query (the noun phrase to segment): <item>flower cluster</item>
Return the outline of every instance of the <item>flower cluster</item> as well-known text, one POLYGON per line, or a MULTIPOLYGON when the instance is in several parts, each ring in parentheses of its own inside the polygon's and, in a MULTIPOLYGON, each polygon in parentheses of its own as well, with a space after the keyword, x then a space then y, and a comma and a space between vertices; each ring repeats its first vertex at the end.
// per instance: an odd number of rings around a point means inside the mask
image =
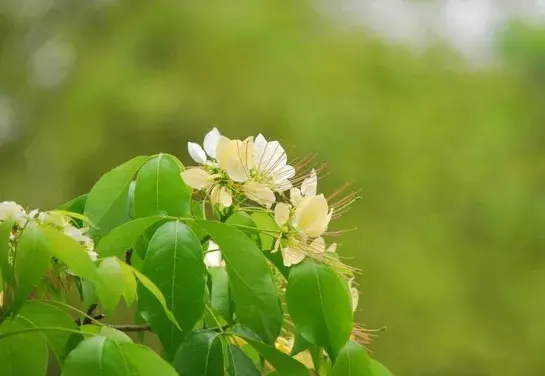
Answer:
POLYGON ((182 172, 182 178, 187 185, 198 191, 203 191, 211 204, 221 210, 235 206, 239 208, 248 200, 263 206, 264 211, 272 210, 279 229, 276 234, 275 246, 272 252, 281 251, 285 266, 291 266, 302 262, 307 256, 328 262, 341 264, 335 254, 337 244, 332 244, 327 247, 323 237, 337 208, 343 211, 357 198, 352 195, 345 199, 341 200, 338 208, 329 204, 325 196, 317 191, 318 174, 314 168, 305 176, 296 178, 296 168, 290 165, 285 151, 278 141, 268 141, 262 134, 242 140, 230 139, 220 134, 215 127, 204 138, 203 147, 193 142, 188 142, 188 150, 191 157, 199 166, 189 168, 182 172), (294 186, 297 181, 302 181, 299 187, 294 186))
POLYGON ((56 228, 85 247, 89 256, 93 261, 97 261, 97 254, 94 250, 94 243, 90 236, 87 235, 88 228, 78 228, 74 226, 71 218, 60 211, 39 212, 38 210, 33 210, 28 212, 21 206, 14 202, 0 202, 0 222, 7 221, 14 221, 14 226, 10 241, 14 242, 30 220, 35 220, 41 223, 49 225, 56 228))

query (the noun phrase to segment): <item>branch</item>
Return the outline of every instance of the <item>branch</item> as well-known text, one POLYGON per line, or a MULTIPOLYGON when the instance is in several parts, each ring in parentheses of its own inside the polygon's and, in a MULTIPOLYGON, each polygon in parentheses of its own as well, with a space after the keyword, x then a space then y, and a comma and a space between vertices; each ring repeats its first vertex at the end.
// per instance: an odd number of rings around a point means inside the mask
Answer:
POLYGON ((133 249, 130 249, 126 251, 125 256, 125 260, 126 264, 131 265, 132 265, 132 261, 131 260, 133 252, 133 249))
POLYGON ((134 332, 151 331, 151 330, 150 326, 146 324, 140 325, 132 325, 128 324, 124 325, 112 325, 108 324, 107 326, 123 332, 134 332))

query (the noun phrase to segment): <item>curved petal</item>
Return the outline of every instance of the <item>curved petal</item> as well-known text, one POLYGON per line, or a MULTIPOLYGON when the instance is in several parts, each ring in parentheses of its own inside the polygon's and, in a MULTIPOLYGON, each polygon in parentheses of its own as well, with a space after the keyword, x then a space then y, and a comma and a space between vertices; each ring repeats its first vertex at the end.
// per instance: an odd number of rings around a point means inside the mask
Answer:
POLYGON ((223 186, 218 185, 213 188, 211 193, 210 196, 211 203, 215 205, 219 205, 225 207, 230 207, 232 204, 232 195, 229 189, 223 186))
POLYGON ((326 252, 335 253, 337 249, 337 243, 332 243, 326 250, 326 252))
POLYGON ((216 149, 221 136, 221 135, 217 128, 214 127, 211 131, 206 134, 204 140, 204 148, 206 152, 210 157, 215 159, 216 157, 216 149))
POLYGON ((182 172, 181 176, 184 182, 189 186, 194 189, 200 190, 205 188, 212 184, 214 177, 202 168, 194 167, 196 168, 190 168, 182 172))
POLYGON ((291 201, 292 205, 297 206, 301 200, 302 197, 301 194, 300 190, 297 188, 292 188, 290 191, 290 203, 291 201))
POLYGON ((282 227, 288 222, 290 215, 290 207, 288 204, 284 203, 278 203, 275 207, 275 219, 277 223, 280 227, 282 227))
POLYGON ((321 237, 317 237, 319 238, 314 239, 310 245, 310 248, 312 252, 316 253, 321 254, 325 252, 325 240, 321 237))
POLYGON ((317 175, 315 169, 312 169, 308 177, 304 179, 304 180, 301 186, 301 193, 305 196, 312 197, 310 196, 315 196, 317 191, 317 175))
POLYGON ((207 160, 205 151, 203 150, 201 146, 197 144, 192 142, 188 142, 188 151, 192 159, 196 162, 200 164, 204 164, 207 160))
POLYGON ((329 224, 331 220, 333 212, 332 208, 329 213, 324 217, 317 218, 317 220, 312 226, 307 228, 306 232, 309 237, 317 237, 323 235, 327 230, 329 224))
POLYGON ((243 190, 247 197, 252 200, 268 208, 276 201, 276 197, 273 191, 265 185, 252 181, 250 181, 245 183, 243 190))
POLYGON ((253 140, 249 138, 243 141, 237 140, 231 140, 226 137, 221 136, 216 149, 216 157, 220 168, 226 171, 231 179, 237 182, 243 182, 248 179, 253 163, 252 156, 253 140))
POLYGON ((295 265, 301 262, 305 259, 305 254, 300 251, 296 248, 287 247, 287 248, 282 249, 283 262, 286 267, 291 267, 289 266, 295 265))
POLYGON ((221 251, 217 250, 218 251, 207 252, 204 257, 204 262, 207 267, 217 267, 221 265, 222 258, 221 251))
POLYGON ((328 204, 323 194, 316 196, 303 198, 295 210, 294 221, 295 226, 312 238, 320 236, 324 233, 319 231, 329 223, 328 216, 328 204))

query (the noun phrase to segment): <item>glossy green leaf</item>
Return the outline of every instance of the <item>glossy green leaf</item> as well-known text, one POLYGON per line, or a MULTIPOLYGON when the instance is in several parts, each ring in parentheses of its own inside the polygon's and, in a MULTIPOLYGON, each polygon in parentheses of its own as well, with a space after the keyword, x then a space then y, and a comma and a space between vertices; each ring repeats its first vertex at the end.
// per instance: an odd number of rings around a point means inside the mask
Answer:
POLYGON ((136 219, 125 223, 115 228, 107 235, 101 239, 97 247, 97 253, 102 257, 116 256, 122 258, 127 250, 132 249, 138 239, 147 229, 160 222, 167 220, 163 217, 157 216, 136 219))
POLYGON ((256 227, 260 230, 259 235, 261 239, 261 245, 263 250, 267 251, 273 249, 276 238, 275 234, 280 230, 272 214, 264 212, 257 212, 250 215, 256 227))
POLYGON ((51 255, 63 262, 75 275, 94 281, 101 281, 98 277, 96 266, 89 256, 85 248, 75 240, 54 228, 47 225, 40 225, 39 228, 47 240, 47 244, 51 255))
POLYGON ((163 222, 158 222, 147 229, 140 235, 134 245, 134 250, 139 257, 143 260, 145 259, 149 243, 154 235, 158 228, 162 226, 163 222))
POLYGON ((223 375, 224 365, 222 342, 219 333, 212 331, 203 330, 201 331, 195 331, 190 333, 181 345, 174 356, 173 365, 180 376, 214 376, 223 375))
POLYGON ((202 316, 204 309, 204 296, 206 280, 206 269, 203 259, 203 251, 199 240, 189 227, 181 222, 167 222, 159 228, 150 242, 142 270, 142 273, 149 277, 161 291, 166 298, 167 306, 171 311, 182 329, 183 333, 173 326, 165 316, 162 308, 148 291, 139 289, 139 310, 157 334, 167 354, 171 357, 185 337, 186 333, 192 329, 202 316))
MULTIPOLYGON (((49 353, 47 342, 43 335, 39 331, 23 333, 0 339, 0 376, 44 376, 48 367, 49 353)), ((29 328, 29 325, 21 320, 16 319, 14 320, 5 320, 0 327, 0 335, 12 331, 17 331, 29 328)))
POLYGON ((74 198, 67 202, 59 206, 58 209, 61 210, 77 213, 82 214, 84 213, 85 203, 86 203, 88 194, 86 193, 74 198))
POLYGON ((190 207, 191 191, 185 184, 181 178, 181 171, 179 166, 172 156, 164 154, 160 154, 153 157, 144 164, 138 173, 136 180, 136 186, 134 194, 134 212, 135 218, 157 215, 167 215, 181 217, 190 216, 190 207))
MULTIPOLYGON (((73 330, 77 330, 77 325, 71 316, 62 308, 49 302, 41 301, 32 301, 25 304, 18 313, 17 319, 31 327, 37 328, 44 327, 53 327, 73 330)), ((44 331, 39 333, 44 337, 52 351, 60 362, 64 360, 68 352, 68 344, 73 334, 61 331, 44 331)))
POLYGON ((359 345, 351 341, 349 341, 339 352, 337 358, 333 367, 327 376, 375 376, 371 368, 371 361, 365 349, 359 345))
POLYGON ((230 225, 235 228, 237 228, 243 232, 259 247, 261 247, 261 233, 259 232, 255 223, 251 216, 245 212, 236 212, 227 219, 225 223, 230 225))
POLYGON ((0 224, 0 269, 2 276, 3 280, 7 283, 11 282, 13 276, 13 272, 11 264, 9 262, 9 240, 10 236, 14 223, 13 221, 5 221, 0 224))
POLYGON ((257 368, 253 361, 246 354, 246 353, 239 348, 231 344, 226 344, 227 355, 228 359, 227 376, 261 376, 261 372, 257 368))
POLYGON ((232 316, 231 303, 232 303, 229 290, 229 279, 225 267, 211 267, 207 269, 211 277, 211 305, 213 310, 221 315, 228 323, 232 322, 232 316))
POLYGON ((309 342, 297 332, 296 332, 294 336, 294 343, 291 351, 291 355, 293 356, 298 354, 304 351, 309 349, 314 346, 316 346, 309 342))
POLYGON ((393 376, 393 373, 381 363, 371 358, 371 362, 372 376, 393 376))
POLYGON ((303 364, 290 356, 278 350, 274 347, 259 341, 252 337, 244 334, 240 331, 237 331, 236 336, 242 339, 260 353, 262 357, 266 359, 275 369, 278 376, 309 376, 309 371, 303 364))
POLYGON ((268 343, 272 344, 279 334, 283 321, 283 315, 281 310, 276 288, 265 257, 262 252, 243 232, 223 223, 212 221, 198 221, 199 225, 205 229, 219 246, 225 261, 237 317, 240 323, 246 326, 255 332, 268 343))
POLYGON ((291 268, 286 293, 286 298, 289 312, 298 331, 306 340, 314 344, 325 348, 333 359, 349 338, 353 325, 353 314, 350 293, 346 282, 332 270, 328 266, 309 260, 291 268))
POLYGON ((84 213, 98 228, 93 230, 95 235, 99 236, 103 236, 116 227, 125 222, 129 219, 129 203, 128 195, 129 187, 134 176, 140 168, 150 157, 140 156, 130 160, 110 171, 101 177, 93 187, 87 197, 84 213))
POLYGON ((161 375, 172 376, 176 376, 176 371, 156 354, 140 345, 126 342, 118 342, 102 336, 95 336, 80 343, 69 355, 64 363, 63 372, 63 376, 153 376, 161 375))
POLYGON ((130 269, 116 258, 111 257, 103 260, 98 268, 98 273, 103 283, 100 283, 95 286, 96 293, 101 303, 107 314, 112 314, 123 296, 129 305, 134 301, 136 293, 136 280, 130 269))
POLYGON ((16 283, 16 291, 14 301, 13 310, 17 311, 20 306, 28 299, 30 293, 42 278, 51 262, 52 257, 46 236, 36 222, 30 220, 20 237, 17 246, 14 264, 14 275, 16 283))
POLYGON ((92 334, 99 335, 107 338, 115 342, 122 343, 133 343, 132 339, 126 334, 114 328, 108 326, 88 325, 83 325, 80 329, 82 332, 92 334))

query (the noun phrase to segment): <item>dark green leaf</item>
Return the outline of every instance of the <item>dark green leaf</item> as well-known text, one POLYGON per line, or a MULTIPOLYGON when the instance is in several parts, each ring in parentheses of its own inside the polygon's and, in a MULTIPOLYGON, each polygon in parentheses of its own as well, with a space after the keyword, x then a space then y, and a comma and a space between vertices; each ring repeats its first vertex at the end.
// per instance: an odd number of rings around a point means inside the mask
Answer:
POLYGON ((9 262, 9 240, 10 236, 14 223, 13 221, 5 221, 0 224, 0 270, 4 281, 9 284, 11 283, 12 279, 13 272, 11 264, 9 262))
POLYGON ((107 235, 101 239, 97 247, 97 253, 102 257, 116 256, 122 258, 127 250, 132 249, 138 239, 147 229, 160 222, 167 220, 160 216, 153 216, 136 219, 123 224, 115 228, 107 235))
POLYGON ((371 366, 370 358, 364 348, 357 344, 351 341, 350 341, 340 350, 334 365, 328 375, 331 376, 374 376, 371 366))
POLYGON ((275 369, 278 376, 309 376, 309 371, 304 365, 288 355, 271 346, 256 340, 250 336, 245 335, 238 331, 236 335, 244 340, 262 355, 275 369))
POLYGON ((84 213, 98 228, 93 230, 96 236, 104 236, 112 229, 129 220, 129 199, 128 197, 129 187, 134 176, 139 169, 150 157, 140 156, 134 158, 103 175, 93 187, 89 193, 86 201, 84 213))
POLYGON ((237 317, 240 322, 257 333, 268 343, 272 344, 279 334, 283 321, 283 315, 281 310, 276 288, 265 257, 262 252, 243 232, 223 223, 212 221, 198 221, 199 225, 203 227, 219 245, 225 261, 237 317))
MULTIPOLYGON (((47 370, 49 357, 48 345, 43 335, 36 330, 35 332, 23 333, 0 339, 0 376, 44 376, 47 370)), ((16 319, 4 321, 0 327, 0 334, 6 333, 12 331, 17 331, 30 328, 30 325, 21 320, 16 319)))
POLYGON ((148 161, 144 164, 138 173, 136 180, 136 186, 134 196, 134 212, 135 218, 157 215, 167 215, 181 217, 190 215, 190 207, 191 191, 182 180, 180 167, 171 156, 163 154, 159 154, 148 161))
POLYGON ((219 333, 204 330, 202 331, 195 331, 190 333, 175 354, 173 362, 174 367, 180 376, 216 376, 223 375, 224 365, 222 342, 219 333))
POLYGON ((379 362, 371 358, 371 362, 372 376, 393 376, 393 373, 383 365, 379 362))
POLYGON ((256 227, 260 230, 259 234, 261 239, 261 245, 263 250, 269 250, 273 249, 276 238, 275 238, 274 234, 280 230, 277 224, 272 215, 265 212, 257 212, 250 215, 256 227))
POLYGON ((225 267, 212 267, 207 269, 211 277, 211 303, 212 309, 220 314, 228 323, 232 322, 231 301, 229 290, 229 279, 225 267))
MULTIPOLYGON (((161 291, 166 298, 167 306, 171 311, 184 332, 190 331, 202 316, 204 309, 204 295, 206 280, 206 269, 203 259, 202 247, 198 239, 189 227, 181 222, 177 221, 164 224, 156 232, 150 243, 142 271, 161 291)), ((169 357, 173 355, 185 336, 165 316, 162 308, 148 291, 141 289, 139 293, 139 310, 159 337, 164 348, 169 357)))
POLYGON ((227 372, 227 376, 261 376, 261 372, 257 368, 253 361, 239 348, 231 344, 227 344, 228 367, 227 372))
POLYGON ((19 239, 16 251, 14 266, 14 275, 17 287, 14 301, 13 310, 17 311, 20 306, 28 299, 30 293, 33 289, 43 277, 51 261, 52 256, 47 239, 41 228, 33 221, 30 220, 19 239))
MULTIPOLYGON (((17 316, 17 319, 31 327, 37 328, 42 327, 53 327, 73 330, 77 330, 77 325, 70 315, 62 308, 51 303, 39 301, 33 301, 24 305, 17 316)), ((73 334, 61 331, 43 331, 41 333, 60 362, 64 360, 68 352, 68 343, 73 334)))
POLYGON ((316 346, 309 342, 297 332, 296 331, 294 338, 294 342, 293 347, 291 351, 291 355, 294 356, 304 351, 309 349, 314 346, 316 346))
POLYGON ((353 316, 350 293, 346 282, 327 266, 309 260, 291 268, 286 294, 286 298, 289 312, 298 331, 306 340, 314 344, 325 348, 333 359, 337 353, 349 339, 353 324, 353 316))

